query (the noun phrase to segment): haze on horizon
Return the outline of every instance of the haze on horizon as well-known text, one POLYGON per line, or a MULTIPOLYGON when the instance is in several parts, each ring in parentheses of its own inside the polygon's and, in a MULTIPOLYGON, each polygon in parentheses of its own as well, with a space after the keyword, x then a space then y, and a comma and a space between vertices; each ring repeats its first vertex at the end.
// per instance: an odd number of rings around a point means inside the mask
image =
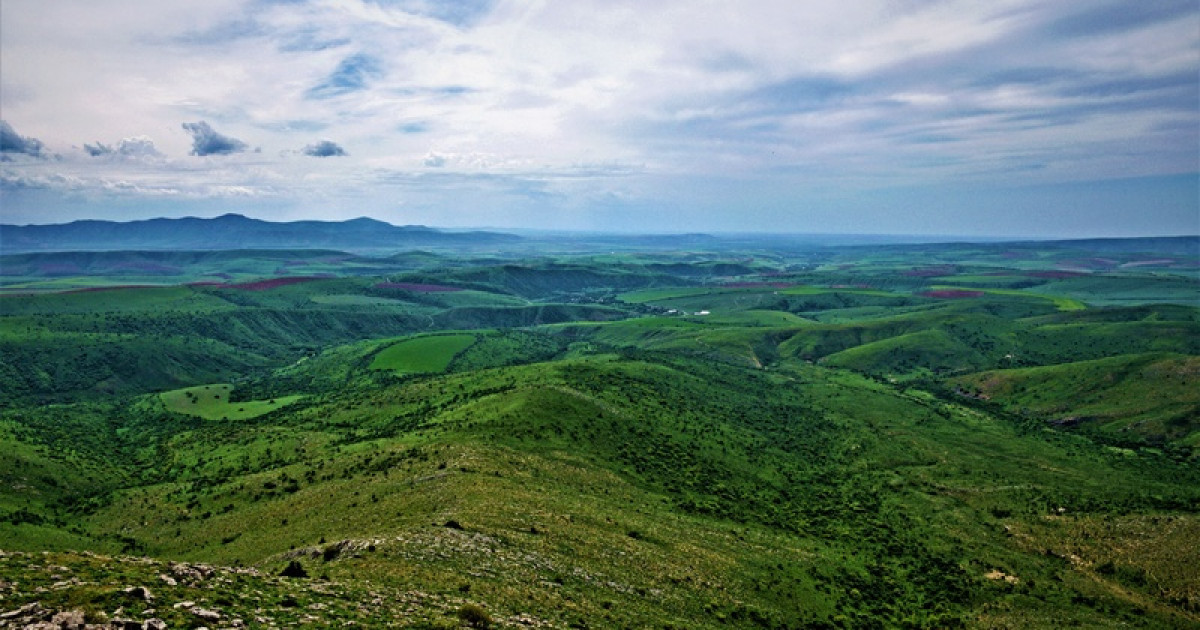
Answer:
POLYGON ((60 223, 82 218, 122 220, 238 213, 270 220, 376 218, 390 223, 434 226, 670 232, 786 232, 1058 237, 1200 234, 1200 10, 1195 1, 884 0, 707 2, 432 0, 122 0, 118 2, 4 0, 0 10, 0 223, 60 223))

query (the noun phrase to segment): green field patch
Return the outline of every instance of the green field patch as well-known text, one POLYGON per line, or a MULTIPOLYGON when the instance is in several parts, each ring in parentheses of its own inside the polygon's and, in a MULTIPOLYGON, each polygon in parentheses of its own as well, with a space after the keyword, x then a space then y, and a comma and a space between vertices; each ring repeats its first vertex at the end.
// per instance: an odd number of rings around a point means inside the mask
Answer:
POLYGON ((1064 426, 1093 425, 1116 436, 1123 433, 1179 439, 1200 435, 1197 413, 1200 409, 1200 357, 1174 354, 1145 353, 1045 366, 984 371, 951 380, 964 394, 992 400, 1012 410, 1025 409, 1064 426))
POLYGON ((375 357, 370 365, 371 370, 387 370, 404 374, 437 373, 444 372, 456 355, 471 346, 476 340, 476 336, 469 334, 454 334, 450 335, 431 335, 404 340, 380 351, 375 357))
MULTIPOLYGON (((648 289, 633 291, 618 295, 618 299, 624 302, 640 304, 673 299, 710 295, 732 291, 735 289, 724 289, 709 287, 683 287, 679 288, 670 288, 648 289)), ((735 290, 744 291, 744 288, 735 290)))
POLYGON ((601 322, 597 324, 615 328, 650 329, 688 328, 697 329, 706 327, 703 323, 690 319, 685 319, 677 317, 646 317, 610 322, 601 322))
POLYGON ((800 286, 778 291, 780 295, 817 295, 833 293, 842 293, 883 297, 902 297, 902 295, 895 293, 873 289, 859 288, 830 288, 810 286, 800 286))
POLYGON ((234 386, 227 384, 212 384, 191 387, 160 393, 159 398, 167 409, 172 412, 195 416, 208 420, 244 420, 258 417, 289 405, 303 398, 303 395, 290 395, 267 400, 231 402, 229 398, 234 386))
POLYGON ((21 295, 5 295, 0 298, 0 315, 42 314, 89 313, 106 312, 110 313, 149 312, 159 312, 166 310, 210 311, 228 309, 231 305, 219 299, 185 286, 133 287, 104 286, 84 289, 21 295))
POLYGON ((1183 304, 1195 304, 1200 291, 1200 284, 1195 276, 1138 274, 1122 275, 1099 274, 1054 280, 1039 287, 1039 291, 1074 297, 1094 305, 1126 305, 1165 302, 1183 304))
POLYGON ((860 345, 828 355, 821 360, 824 365, 849 368, 868 373, 906 374, 925 370, 942 371, 951 371, 975 367, 984 363, 984 358, 979 353, 944 331, 935 328, 901 335, 860 345))
POLYGON ((464 290, 460 291, 423 294, 425 299, 450 308, 463 307, 527 306, 531 303, 527 300, 514 296, 475 290, 464 290))
POLYGON ((812 321, 788 312, 772 310, 753 309, 730 315, 711 318, 707 321, 712 323, 748 326, 777 327, 791 327, 814 323, 812 321))
POLYGON ((1061 311, 1067 311, 1084 310, 1088 308, 1086 304, 1078 300, 1062 296, 1049 295, 1019 290, 990 288, 968 287, 949 285, 934 285, 932 291, 978 291, 992 295, 1039 298, 1049 300, 1061 311))
POLYGON ((406 302, 396 299, 365 295, 345 294, 334 294, 332 295, 315 295, 309 298, 312 302, 325 305, 346 306, 407 306, 406 302))

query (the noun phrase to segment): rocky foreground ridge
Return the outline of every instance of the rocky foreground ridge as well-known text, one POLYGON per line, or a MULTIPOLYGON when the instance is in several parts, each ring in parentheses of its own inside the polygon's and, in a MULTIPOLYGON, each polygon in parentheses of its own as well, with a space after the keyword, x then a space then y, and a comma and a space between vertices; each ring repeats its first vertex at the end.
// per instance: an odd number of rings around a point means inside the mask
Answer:
POLYGON ((161 630, 172 628, 408 627, 414 628, 546 627, 544 623, 529 617, 493 620, 485 609, 467 600, 366 584, 349 584, 296 572, 297 563, 292 561, 278 576, 256 568, 226 567, 125 556, 109 556, 87 552, 0 552, 0 628, 32 630, 161 630))

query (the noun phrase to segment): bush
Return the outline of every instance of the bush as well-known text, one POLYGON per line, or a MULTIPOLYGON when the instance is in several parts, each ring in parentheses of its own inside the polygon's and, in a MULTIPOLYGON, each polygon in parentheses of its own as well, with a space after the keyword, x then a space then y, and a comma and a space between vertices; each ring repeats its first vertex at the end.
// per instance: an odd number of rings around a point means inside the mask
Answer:
POLYGON ((481 607, 474 604, 464 604, 459 610, 457 614, 460 619, 472 628, 485 629, 490 628, 492 620, 489 614, 481 607))
POLYGON ((300 563, 292 559, 279 575, 284 577, 299 578, 305 578, 309 577, 308 573, 300 563))

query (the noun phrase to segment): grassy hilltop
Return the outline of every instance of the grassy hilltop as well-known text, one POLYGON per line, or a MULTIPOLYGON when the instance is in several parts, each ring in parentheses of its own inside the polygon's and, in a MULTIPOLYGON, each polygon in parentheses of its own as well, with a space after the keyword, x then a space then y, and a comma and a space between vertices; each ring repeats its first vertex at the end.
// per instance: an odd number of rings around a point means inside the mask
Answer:
POLYGON ((383 259, 309 250, 171 253, 170 268, 147 275, 146 255, 109 253, 55 267, 48 253, 0 257, 0 479, 0 614, 12 625, 77 610, 89 620, 158 618, 173 627, 292 626, 679 628, 1200 627, 1200 319, 1194 239, 1165 241, 805 248, 775 243, 697 244, 690 251, 568 248, 456 257, 445 252, 407 252, 383 259))

